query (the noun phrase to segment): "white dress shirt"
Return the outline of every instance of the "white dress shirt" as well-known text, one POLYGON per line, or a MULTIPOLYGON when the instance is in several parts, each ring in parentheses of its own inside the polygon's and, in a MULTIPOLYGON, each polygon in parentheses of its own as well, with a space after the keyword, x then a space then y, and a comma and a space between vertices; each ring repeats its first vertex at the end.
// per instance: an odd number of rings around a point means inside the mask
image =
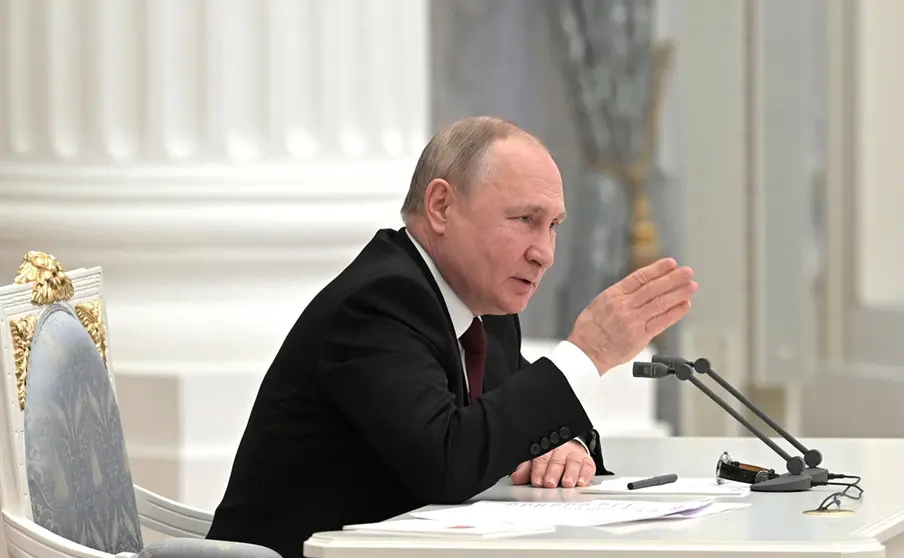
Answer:
MULTIPOLYGON (((591 404, 590 396, 600 376, 591 359, 578 347, 567 341, 561 341, 547 356, 563 374, 586 413, 591 404)), ((449 313, 456 337, 460 339, 470 326, 475 316, 454 292, 438 270, 432 259, 406 228, 407 234, 426 264, 438 286, 449 313)), ((459 340, 459 349, 462 360, 463 371, 465 368, 464 351, 459 340)), ((467 374, 463 374, 466 390, 469 390, 467 374)), ((581 439, 575 438, 578 442, 587 447, 581 439)))

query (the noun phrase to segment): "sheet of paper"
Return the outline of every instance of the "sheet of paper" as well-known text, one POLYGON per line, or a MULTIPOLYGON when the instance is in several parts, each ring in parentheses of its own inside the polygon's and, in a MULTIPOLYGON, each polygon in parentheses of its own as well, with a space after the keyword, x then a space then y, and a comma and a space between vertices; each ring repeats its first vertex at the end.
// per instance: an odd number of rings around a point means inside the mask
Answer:
POLYGON ((740 503, 715 502, 700 509, 681 512, 655 519, 619 524, 615 524, 599 527, 610 533, 621 535, 653 529, 682 529, 697 523, 688 520, 731 511, 750 506, 750 504, 740 503))
POLYGON ((689 521, 672 521, 647 520, 622 524, 617 524, 599 527, 599 529, 608 533, 615 535, 627 535, 635 533, 653 530, 677 530, 686 529, 696 523, 689 521))
POLYGON ((746 503, 726 502, 713 502, 707 506, 700 508, 679 512, 656 519, 659 520, 666 520, 683 519, 703 517, 747 507, 751 505, 746 503))
POLYGON ((529 535, 556 531, 554 526, 527 526, 511 524, 491 524, 479 525, 472 522, 454 522, 423 519, 402 519, 376 523, 351 525, 345 526, 344 530, 359 532, 369 534, 392 534, 410 536, 444 536, 455 537, 470 536, 486 538, 498 538, 529 535))
POLYGON ((679 477, 676 482, 664 485, 631 490, 627 488, 627 483, 640 480, 645 477, 620 477, 612 479, 606 479, 596 484, 580 489, 584 493, 632 495, 642 496, 651 494, 662 495, 717 496, 729 496, 742 497, 750 494, 750 485, 727 480, 722 484, 717 483, 714 477, 707 478, 679 477))
POLYGON ((462 522, 475 525, 490 525, 502 522, 528 526, 596 526, 655 518, 701 508, 711 504, 714 500, 709 498, 680 502, 663 502, 628 500, 596 500, 581 502, 513 502, 481 501, 470 505, 413 513, 415 517, 447 522, 462 522))

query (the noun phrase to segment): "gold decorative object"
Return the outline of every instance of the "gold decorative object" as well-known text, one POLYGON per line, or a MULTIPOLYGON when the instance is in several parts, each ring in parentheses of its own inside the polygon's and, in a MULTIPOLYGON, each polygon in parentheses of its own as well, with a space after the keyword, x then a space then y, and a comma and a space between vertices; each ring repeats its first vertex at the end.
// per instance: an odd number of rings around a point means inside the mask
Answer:
POLYGON ((10 324, 14 349, 15 373, 16 377, 17 393, 21 410, 25 410, 25 404, 28 364, 31 343, 36 323, 36 317, 33 315, 29 315, 15 320, 10 320, 10 324))
POLYGON ((654 47, 653 60, 653 88, 650 107, 646 118, 643 149, 636 160, 628 164, 609 162, 595 165, 599 170, 616 175, 627 187, 631 195, 633 208, 630 251, 628 266, 630 272, 650 264, 660 257, 660 251, 657 228, 651 217, 650 204, 644 190, 646 178, 656 152, 662 103, 664 79, 671 59, 673 48, 670 42, 664 42, 654 47))
POLYGON ((54 302, 69 300, 74 294, 74 289, 71 281, 66 274, 63 268, 53 256, 39 251, 29 251, 24 257, 18 268, 14 283, 19 284, 34 283, 32 290, 32 295, 31 299, 34 304, 41 305, 50 304, 54 302))
POLYGON ((85 328, 94 342, 105 364, 107 363, 107 346, 105 325, 103 315, 103 309, 100 300, 96 300, 79 304, 75 308, 77 316, 82 324, 85 328))
MULTIPOLYGON (((38 251, 28 251, 18 268, 14 282, 21 285, 33 283, 31 301, 37 305, 47 305, 55 302, 68 301, 74 296, 74 287, 61 264, 51 255, 38 251)), ((14 348, 17 387, 20 409, 24 410, 25 404, 30 347, 36 323, 36 315, 30 315, 10 322, 14 348)), ((78 319, 89 334, 106 365, 107 362, 107 342, 102 303, 100 299, 76 305, 75 310, 78 319)))

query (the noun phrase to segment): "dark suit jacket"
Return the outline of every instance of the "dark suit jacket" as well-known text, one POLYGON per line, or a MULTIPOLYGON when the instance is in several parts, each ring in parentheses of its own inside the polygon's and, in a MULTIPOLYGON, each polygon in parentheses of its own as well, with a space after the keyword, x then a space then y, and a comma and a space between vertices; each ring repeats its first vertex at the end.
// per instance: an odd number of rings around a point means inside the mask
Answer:
POLYGON ((380 230, 358 257, 309 304, 293 327, 264 378, 237 453, 224 498, 217 509, 208 538, 262 544, 290 558, 301 556, 304 541, 315 532, 341 529, 344 525, 380 521, 428 504, 458 504, 466 501, 512 472, 520 464, 581 435, 589 444, 600 475, 606 472, 595 431, 562 373, 545 357, 530 365, 520 355, 520 324, 516 315, 484 317, 488 348, 484 395, 472 404, 467 399, 458 342, 440 292, 423 259, 403 230, 380 230))

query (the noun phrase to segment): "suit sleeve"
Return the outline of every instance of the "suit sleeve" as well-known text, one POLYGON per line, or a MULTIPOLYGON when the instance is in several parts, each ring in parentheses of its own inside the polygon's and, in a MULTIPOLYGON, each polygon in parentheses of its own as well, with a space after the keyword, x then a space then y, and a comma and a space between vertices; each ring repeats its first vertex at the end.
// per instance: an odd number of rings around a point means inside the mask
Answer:
MULTIPOLYGON (((600 379, 595 366, 586 354, 569 342, 563 341, 552 350, 548 357, 564 375, 583 408, 587 408, 591 403, 593 384, 600 379)), ((596 475, 609 475, 614 474, 605 468, 600 438, 597 430, 591 427, 586 431, 578 432, 575 437, 581 441, 593 459, 596 466, 596 475)), ((523 356, 519 356, 519 371, 532 366, 523 356)), ((521 342, 521 332, 519 319, 515 316, 519 347, 521 342)))
POLYGON ((319 365, 321 390, 387 464, 422 500, 432 503, 461 503, 495 484, 519 464, 541 453, 541 446, 558 445, 591 428, 591 423, 562 373, 546 357, 524 368, 503 385, 463 408, 456 407, 439 350, 425 332, 443 330, 446 320, 433 295, 415 281, 398 277, 378 279, 349 296, 325 332, 324 360, 319 365))

